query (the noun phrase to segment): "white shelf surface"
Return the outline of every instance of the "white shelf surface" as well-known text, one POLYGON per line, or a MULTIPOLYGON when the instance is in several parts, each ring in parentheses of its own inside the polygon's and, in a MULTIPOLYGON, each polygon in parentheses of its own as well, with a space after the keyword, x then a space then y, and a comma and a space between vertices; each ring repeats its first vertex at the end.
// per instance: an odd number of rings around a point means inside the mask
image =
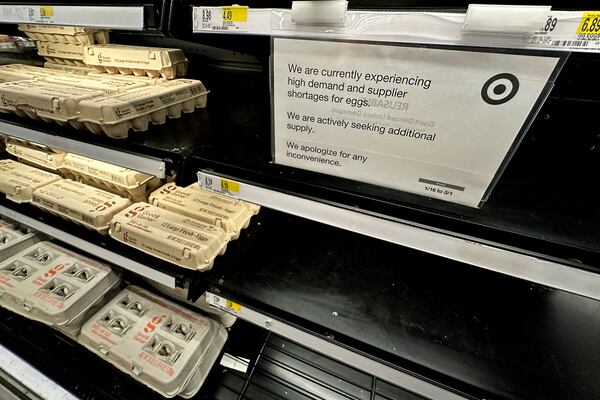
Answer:
POLYGON ((52 226, 33 218, 27 216, 4 206, 0 205, 0 215, 21 223, 30 227, 40 232, 57 239, 88 253, 89 255, 135 273, 156 282, 171 288, 175 288, 175 277, 164 273, 106 249, 56 227, 52 226))
POLYGON ((59 149, 95 159, 101 161, 125 167, 161 178, 165 177, 166 166, 164 161, 157 158, 120 151, 97 145, 91 144, 78 140, 50 134, 10 123, 6 121, 0 121, 0 132, 18 139, 30 141, 53 148, 59 149))
POLYGON ((594 299, 600 300, 600 275, 556 262, 482 243, 476 238, 467 238, 455 236, 450 232, 438 231, 426 226, 412 224, 406 221, 388 219, 381 215, 368 214, 309 199, 287 194, 246 183, 227 179, 212 172, 200 171, 198 175, 199 183, 203 188, 283 212, 403 246, 529 281, 594 299), (229 190, 222 190, 223 186, 229 190))
POLYGON ((0 5, 0 23, 29 23, 50 24, 84 26, 93 27, 115 29, 140 30, 144 29, 144 10, 143 6, 80 6, 28 4, 29 5, 0 5))

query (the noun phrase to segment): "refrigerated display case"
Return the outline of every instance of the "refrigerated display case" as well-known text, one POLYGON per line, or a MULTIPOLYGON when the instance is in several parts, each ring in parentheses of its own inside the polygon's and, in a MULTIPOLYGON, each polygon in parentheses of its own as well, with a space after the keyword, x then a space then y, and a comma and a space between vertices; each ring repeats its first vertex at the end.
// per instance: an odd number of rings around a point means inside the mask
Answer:
MULTIPOLYGON (((600 368, 597 363, 600 299, 599 213, 593 203, 593 174, 600 142, 591 116, 600 101, 594 76, 599 61, 597 37, 532 42, 532 34, 462 33, 468 4, 448 2, 349 2, 345 26, 295 22, 292 2, 249 2, 244 10, 247 26, 200 21, 203 11, 232 11, 231 3, 191 0, 167 0, 150 2, 120 2, 0 3, 1 33, 17 34, 16 23, 68 24, 110 28, 111 44, 182 49, 188 61, 187 78, 201 80, 208 91, 206 107, 120 139, 10 114, 0 113, 0 134, 7 138, 123 167, 160 181, 175 196, 187 196, 190 185, 262 207, 206 268, 182 268, 155 245, 153 252, 135 246, 133 235, 115 240, 26 203, 20 205, 0 196, 0 217, 77 252, 109 264, 127 284, 138 285, 193 312, 203 312, 228 329, 228 338, 203 386, 193 399, 548 399, 552 398, 591 399, 600 395, 600 368), (279 39, 361 43, 551 57, 560 58, 546 94, 513 144, 479 207, 471 207, 370 182, 283 165, 274 156, 274 42, 279 39)), ((135 379, 140 372, 136 365, 115 368, 79 345, 77 339, 5 310, 0 310, 0 384, 19 398, 29 391, 40 398, 164 398, 135 379)), ((594 4, 554 2, 552 9, 534 10, 556 25, 578 24, 594 4)), ((505 26, 492 14, 487 14, 489 26, 505 26)), ((14 153, 3 151, 2 158, 17 158, 14 153)), ((133 205, 122 213, 144 211, 133 205)), ((184 223, 166 228, 183 230, 184 223)), ((65 179, 74 178, 58 167, 65 179)))

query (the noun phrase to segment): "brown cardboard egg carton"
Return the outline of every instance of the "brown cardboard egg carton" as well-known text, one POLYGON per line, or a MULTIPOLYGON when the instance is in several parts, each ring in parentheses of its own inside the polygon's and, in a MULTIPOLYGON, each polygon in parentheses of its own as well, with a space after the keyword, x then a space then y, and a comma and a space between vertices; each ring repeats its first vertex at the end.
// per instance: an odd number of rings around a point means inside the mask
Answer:
POLYGON ((88 99, 79 103, 79 120, 92 132, 98 134, 103 132, 111 138, 127 138, 130 129, 137 131, 146 131, 150 123, 159 125, 165 123, 167 118, 179 118, 182 112, 191 113, 197 108, 206 107, 207 96, 208 92, 200 80, 178 79, 177 80, 165 81, 152 86, 134 89, 121 93, 109 94, 88 99))
POLYGON ((18 29, 26 34, 30 38, 36 41, 51 42, 57 43, 90 45, 96 43, 104 44, 109 42, 109 34, 107 30, 88 27, 67 26, 61 25, 33 24, 19 24, 18 29))
POLYGON ((154 176, 123 167, 99 161, 75 154, 69 152, 64 159, 64 172, 74 179, 80 182, 85 183, 130 199, 135 202, 146 201, 150 192, 157 188, 160 184, 160 179, 154 176))
POLYGON ((211 268, 216 257, 224 253, 227 247, 228 237, 223 229, 146 203, 136 203, 114 216, 112 220, 109 233, 111 237, 125 244, 164 260, 185 268, 203 271, 211 268))
POLYGON ((46 61, 44 64, 44 69, 51 71, 76 74, 77 75, 82 75, 84 76, 97 71, 91 67, 83 66, 79 66, 56 63, 46 61))
POLYGON ((131 204, 129 200, 109 192, 75 181, 66 179, 43 186, 34 191, 31 203, 44 210, 106 235, 113 216, 131 204))
POLYGON ((49 62, 57 64, 61 64, 84 67, 87 65, 84 61, 84 50, 85 46, 81 44, 71 44, 47 42, 37 42, 38 54, 43 57, 49 62))
POLYGON ((104 45, 93 45, 85 47, 83 60, 86 65, 92 66, 101 72, 105 72, 113 74, 120 74, 140 76, 161 77, 168 79, 173 79, 177 77, 184 77, 187 72, 187 60, 183 52, 179 49, 106 44, 104 45))
POLYGON ((78 341, 85 347, 123 372, 165 397, 170 398, 179 395, 185 398, 193 397, 199 390, 221 351, 227 339, 227 331, 216 322, 136 286, 129 286, 101 309, 83 326, 78 341))
POLYGON ((19 161, 29 164, 35 167, 40 168, 55 173, 59 173, 59 170, 63 168, 66 154, 64 151, 51 149, 45 146, 39 145, 26 141, 13 138, 7 137, 6 142, 6 151, 10 154, 18 158, 19 161))
POLYGON ((154 205, 219 227, 223 228, 231 240, 238 239, 242 229, 247 228, 253 215, 258 214, 259 207, 249 203, 229 197, 200 189, 198 183, 187 187, 180 187, 172 183, 168 183, 155 191, 149 196, 149 203, 154 205))
POLYGON ((0 83, 0 111, 14 113, 20 116, 36 119, 40 119, 46 122, 55 122, 62 126, 70 125, 76 128, 84 127, 79 121, 79 104, 81 100, 87 99, 104 95, 106 91, 63 85, 37 80, 17 81, 0 83))
POLYGON ((17 203, 32 202, 33 193, 36 189, 62 179, 60 176, 34 167, 8 159, 0 160, 0 193, 4 193, 8 199, 17 203))
POLYGON ((0 83, 7 82, 25 80, 31 80, 36 78, 53 76, 60 75, 59 71, 49 70, 44 68, 22 64, 7 64, 5 65, 0 65, 0 83))
POLYGON ((124 92, 129 90, 148 86, 147 82, 143 80, 135 81, 116 80, 111 78, 109 75, 102 76, 98 74, 81 76, 69 73, 46 76, 42 76, 36 79, 42 82, 46 82, 57 85, 75 87, 101 91, 105 93, 111 93, 124 92))
POLYGON ((109 266, 82 256, 50 242, 38 242, 0 263, 0 279, 3 283, 0 288, 0 306, 26 317, 60 329, 72 335, 76 335, 87 318, 113 294, 120 284, 120 278, 109 266))
POLYGON ((0 261, 3 261, 11 257, 26 248, 38 242, 40 238, 33 230, 25 226, 21 226, 5 219, 0 218, 0 261))

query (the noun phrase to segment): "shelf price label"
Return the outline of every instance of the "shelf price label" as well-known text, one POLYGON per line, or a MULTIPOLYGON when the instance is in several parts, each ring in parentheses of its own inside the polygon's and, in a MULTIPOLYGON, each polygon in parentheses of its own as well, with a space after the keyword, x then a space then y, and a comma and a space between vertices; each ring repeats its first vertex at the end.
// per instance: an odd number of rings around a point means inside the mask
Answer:
POLYGON ((236 313, 242 311, 242 306, 239 304, 230 300, 224 298, 215 294, 207 292, 206 298, 208 303, 213 306, 224 310, 232 313, 236 313))
POLYGON ((586 11, 583 15, 580 22, 579 26, 577 30, 577 34, 600 34, 600 11, 586 11))
POLYGON ((52 6, 40 6, 40 17, 42 18, 46 18, 53 17, 54 15, 54 7, 52 6))
POLYGON ((226 31, 241 32, 246 31, 246 27, 248 20, 248 6, 236 6, 216 7, 193 7, 193 32, 212 31, 216 31, 221 32, 226 31))
POLYGON ((201 172, 199 172, 198 177, 199 183, 202 189, 214 192, 220 194, 225 195, 236 198, 239 198, 240 194, 240 183, 232 180, 227 179, 201 172))

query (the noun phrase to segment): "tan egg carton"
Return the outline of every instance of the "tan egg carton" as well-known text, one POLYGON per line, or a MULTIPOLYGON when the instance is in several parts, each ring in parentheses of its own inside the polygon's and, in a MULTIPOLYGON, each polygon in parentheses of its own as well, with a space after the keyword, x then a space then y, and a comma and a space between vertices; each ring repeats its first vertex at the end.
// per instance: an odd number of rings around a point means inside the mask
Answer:
POLYGON ((62 74, 59 75, 43 77, 37 78, 41 81, 48 82, 52 84, 70 86, 102 91, 106 93, 111 93, 122 92, 137 88, 149 86, 145 81, 128 81, 111 79, 110 75, 100 76, 99 74, 82 76, 73 74, 62 74))
POLYGON ((190 269, 203 271, 211 268, 216 257, 224 253, 227 247, 228 237, 223 229, 146 203, 136 203, 121 212, 115 215, 111 223, 109 234, 116 240, 154 256, 182 267, 190 269))
POLYGON ((93 313, 120 284, 120 278, 109 266, 79 255, 48 241, 37 243, 6 260, 0 263, 0 305, 18 314, 74 334, 78 333, 87 316, 93 313))
POLYGON ((31 81, 20 81, 0 83, 0 111, 15 113, 20 116, 43 120, 45 122, 55 122, 62 126, 70 125, 76 128, 84 127, 78 120, 79 112, 79 104, 82 100, 104 95, 105 91, 55 84, 38 80, 31 81))
POLYGON ((84 45, 80 44, 72 44, 48 42, 43 42, 37 42, 38 54, 51 63, 85 67, 86 65, 84 61, 84 45))
POLYGON ((146 76, 123 75, 113 74, 109 74, 105 72, 99 72, 94 69, 87 75, 91 76, 95 76, 107 78, 114 80, 133 82, 143 82, 150 86, 150 85, 154 85, 158 84, 163 83, 168 80, 158 77, 154 78, 146 76))
POLYGON ((33 193, 36 189, 52 183, 56 181, 62 180, 61 176, 8 159, 0 160, 0 193, 4 193, 7 199, 17 203, 29 202, 32 201, 33 193))
POLYGON ((34 231, 27 227, 18 225, 6 220, 0 219, 0 262, 8 258, 39 241, 39 238, 34 231))
POLYGON ((255 206, 249 203, 197 188, 197 184, 186 187, 179 187, 172 183, 168 183, 155 191, 149 196, 149 203, 154 205, 219 227, 223 228, 231 240, 237 239, 242 229, 247 228, 253 215, 258 212, 255 206))
POLYGON ((76 74, 77 75, 82 75, 84 76, 89 74, 95 72, 95 69, 88 67, 69 65, 62 64, 58 63, 46 62, 44 64, 44 69, 51 71, 76 74))
POLYGON ((197 393, 221 351, 227 339, 227 331, 216 322, 199 314, 181 307, 142 288, 130 285, 86 322, 79 337, 79 343, 123 372, 165 397, 170 398, 179 395, 185 398, 191 397, 197 393))
POLYGON ((18 29, 26 34, 30 38, 37 41, 90 45, 96 43, 108 43, 109 39, 109 34, 107 30, 85 27, 57 25, 35 24, 19 24, 18 29))
POLYGON ((59 75, 59 72, 51 70, 46 70, 45 68, 21 64, 9 64, 5 65, 0 65, 0 83, 7 82, 25 80, 31 80, 36 78, 54 76, 59 75))
POLYGON ((43 186, 33 192, 32 204, 44 210, 79 224, 103 234, 107 234, 112 217, 131 204, 129 200, 109 192, 75 181, 66 179, 43 186))
POLYGON ((103 132, 111 138, 127 138, 130 129, 137 131, 147 131, 149 123, 160 125, 165 123, 167 118, 180 118, 181 112, 190 113, 197 108, 205 107, 208 93, 202 82, 196 80, 182 79, 167 81, 151 86, 135 89, 122 93, 110 94, 88 99, 79 103, 80 115, 80 121, 92 132, 98 134, 103 132))
POLYGON ((115 193, 130 199, 135 202, 146 201, 149 193, 160 185, 160 179, 154 176, 126 168, 92 159, 75 154, 69 152, 64 159, 64 171, 78 181, 115 193))
POLYGON ((63 168, 66 154, 66 152, 58 150, 53 150, 45 146, 37 145, 32 143, 11 138, 6 138, 6 151, 10 154, 18 158, 20 162, 24 162, 31 165, 56 173, 63 168))
POLYGON ((93 45, 85 47, 84 56, 83 60, 86 65, 95 67, 99 72, 107 72, 113 74, 120 74, 140 76, 161 77, 168 79, 173 79, 177 77, 184 77, 187 72, 187 60, 184 53, 180 49, 168 48, 162 48, 108 44, 101 45, 93 45))

